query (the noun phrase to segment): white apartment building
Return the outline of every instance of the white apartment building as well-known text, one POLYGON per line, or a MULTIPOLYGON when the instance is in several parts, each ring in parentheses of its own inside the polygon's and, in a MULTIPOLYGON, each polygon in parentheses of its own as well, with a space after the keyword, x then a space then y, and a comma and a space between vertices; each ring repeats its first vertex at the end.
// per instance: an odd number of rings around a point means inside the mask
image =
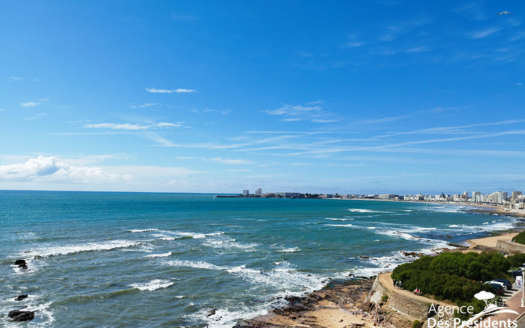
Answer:
POLYGON ((262 195, 262 188, 257 188, 255 192, 255 195, 262 195))
POLYGON ((243 194, 244 196, 248 196, 249 194, 249 190, 243 190, 243 194))

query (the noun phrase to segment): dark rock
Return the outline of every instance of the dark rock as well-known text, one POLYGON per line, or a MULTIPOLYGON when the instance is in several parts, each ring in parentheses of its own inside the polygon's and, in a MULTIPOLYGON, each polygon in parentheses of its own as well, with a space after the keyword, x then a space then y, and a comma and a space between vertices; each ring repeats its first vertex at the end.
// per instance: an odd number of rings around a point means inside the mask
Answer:
POLYGON ((28 295, 26 294, 21 294, 23 295, 19 295, 16 299, 15 297, 15 301, 22 301, 24 299, 28 297, 28 295))
POLYGON ((24 260, 19 260, 21 259, 15 261, 15 265, 19 265, 18 266, 22 265, 26 265, 26 261, 24 260))
POLYGON ((24 321, 29 321, 34 319, 34 313, 36 312, 29 311, 25 311, 13 310, 8 313, 8 316, 13 319, 13 321, 19 322, 24 321))
POLYGON ((23 264, 25 265, 19 265, 19 269, 20 268, 23 270, 27 270, 28 269, 27 265, 23 264))
POLYGON ((208 310, 208 315, 207 315, 208 317, 216 314, 217 309, 213 309, 209 311, 208 310))
POLYGON ((359 256, 359 258, 363 260, 368 259, 369 259, 369 256, 359 256))

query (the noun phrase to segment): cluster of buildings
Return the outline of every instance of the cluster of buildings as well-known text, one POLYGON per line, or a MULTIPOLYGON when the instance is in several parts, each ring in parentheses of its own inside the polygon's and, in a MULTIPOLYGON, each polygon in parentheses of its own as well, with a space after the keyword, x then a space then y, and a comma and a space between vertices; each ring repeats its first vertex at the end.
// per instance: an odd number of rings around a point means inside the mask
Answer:
POLYGON ((339 195, 338 193, 332 194, 315 194, 292 192, 288 192, 262 193, 262 189, 258 188, 254 194, 250 194, 248 190, 243 190, 243 195, 238 197, 273 198, 302 198, 325 199, 377 199, 386 200, 409 201, 442 202, 467 203, 479 204, 506 205, 519 209, 525 209, 525 195, 520 191, 513 191, 510 195, 506 192, 499 191, 489 194, 482 195, 481 192, 473 191, 471 197, 466 191, 461 194, 447 195, 442 193, 439 195, 422 195, 424 194, 411 195, 380 194, 378 195, 371 194, 367 195, 363 194, 355 194, 339 195))
POLYGON ((525 205, 525 195, 523 195, 521 191, 513 191, 510 196, 507 192, 498 191, 490 194, 481 195, 482 192, 474 191, 470 197, 466 191, 462 194, 446 195, 442 193, 439 195, 424 195, 420 194, 416 195, 407 195, 401 196, 390 194, 386 194, 378 195, 377 199, 386 199, 410 201, 442 202, 468 203, 479 204, 506 205, 519 209, 523 209, 525 205))

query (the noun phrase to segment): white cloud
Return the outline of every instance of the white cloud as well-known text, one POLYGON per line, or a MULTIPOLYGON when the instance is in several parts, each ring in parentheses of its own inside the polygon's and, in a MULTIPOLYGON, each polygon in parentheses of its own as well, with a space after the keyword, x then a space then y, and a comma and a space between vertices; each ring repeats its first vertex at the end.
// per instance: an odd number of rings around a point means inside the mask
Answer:
POLYGON ((517 34, 509 40, 511 41, 515 41, 519 40, 523 38, 525 38, 525 31, 523 32, 521 32, 517 34))
POLYGON ((152 126, 155 127, 178 127, 182 126, 182 122, 173 123, 161 122, 152 126))
POLYGON ((220 112, 222 113, 220 114, 225 115, 229 115, 231 111, 232 110, 224 110, 220 112))
POLYGON ((185 89, 181 88, 173 90, 161 89, 150 88, 146 88, 147 91, 151 93, 194 93, 198 91, 191 89, 185 89))
POLYGON ((333 119, 313 119, 310 121, 317 123, 329 123, 336 122, 339 120, 333 119))
POLYGON ((23 78, 15 77, 13 76, 9 78, 8 81, 16 81, 18 82, 23 81, 23 78))
POLYGON ((359 47, 365 44, 363 43, 365 42, 351 41, 349 42, 347 42, 344 46, 344 47, 349 48, 354 48, 359 47))
POLYGON ((0 165, 0 180, 9 181, 33 181, 44 182, 67 183, 103 183, 129 180, 131 177, 127 175, 122 175, 106 172, 99 167, 75 167, 60 161, 55 157, 52 156, 48 157, 40 156, 37 158, 33 158, 22 164, 0 165))
POLYGON ((39 113, 41 114, 37 114, 31 117, 27 117, 24 119, 29 120, 35 120, 41 117, 49 115, 46 113, 39 113))
POLYGON ((21 103, 21 105, 19 106, 26 107, 34 107, 40 104, 33 102, 24 102, 26 103, 21 103))
POLYGON ((323 106, 321 106, 325 101, 315 101, 313 102, 309 102, 304 105, 285 105, 279 109, 273 110, 267 110, 263 112, 270 115, 282 116, 286 116, 280 121, 287 122, 293 122, 306 120, 310 120, 317 123, 326 123, 338 121, 334 119, 335 115, 327 111, 325 111, 323 106))
POLYGON ((470 37, 474 39, 484 38, 493 34, 499 31, 501 29, 497 28, 490 28, 492 29, 488 29, 476 32, 470 34, 470 37))
POLYGON ((320 106, 306 106, 298 105, 296 106, 286 105, 276 110, 268 110, 264 112, 270 115, 300 115, 306 113, 308 113, 314 111, 321 111, 323 108, 320 106))
POLYGON ((283 119, 280 121, 287 122, 302 121, 306 120, 302 118, 286 118, 288 119, 283 119))
POLYGON ((174 157, 177 159, 185 160, 190 159, 194 159, 194 157, 174 157))
POLYGON ((117 130, 145 130, 153 128, 170 127, 179 127, 183 125, 183 122, 171 123, 163 122, 152 124, 146 125, 142 125, 126 123, 122 124, 107 123, 93 124, 84 124, 84 128, 101 128, 117 130))
POLYGON ((242 159, 225 159, 218 157, 217 158, 213 158, 207 159, 210 161, 219 163, 224 164, 232 164, 239 165, 250 164, 254 164, 251 161, 242 159))
POLYGON ((131 108, 144 108, 153 106, 157 106, 159 104, 155 103, 144 103, 146 104, 138 105, 131 106, 131 108))
POLYGON ((231 172, 249 172, 252 170, 248 169, 231 169, 227 171, 231 172))
POLYGON ((50 97, 49 99, 49 95, 48 97, 40 99, 40 101, 45 102, 49 101, 50 97))
POLYGON ((424 52, 428 51, 430 50, 426 47, 414 47, 416 48, 412 48, 405 51, 409 53, 413 53, 424 52))

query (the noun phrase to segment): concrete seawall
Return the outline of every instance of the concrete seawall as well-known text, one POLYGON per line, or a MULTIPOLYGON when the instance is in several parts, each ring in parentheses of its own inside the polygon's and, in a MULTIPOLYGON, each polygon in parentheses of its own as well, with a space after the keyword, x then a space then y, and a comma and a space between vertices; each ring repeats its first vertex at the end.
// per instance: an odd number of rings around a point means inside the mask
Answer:
POLYGON ((496 245, 496 249, 503 251, 510 254, 525 253, 525 245, 520 244, 502 240, 498 240, 496 245))
POLYGON ((415 300, 410 299, 404 296, 391 291, 383 286, 379 281, 379 276, 375 281, 370 292, 367 297, 367 300, 372 302, 379 303, 384 295, 388 295, 388 300, 386 305, 395 310, 399 312, 410 316, 421 321, 425 320, 428 318, 430 303, 425 303, 419 302, 415 300))

